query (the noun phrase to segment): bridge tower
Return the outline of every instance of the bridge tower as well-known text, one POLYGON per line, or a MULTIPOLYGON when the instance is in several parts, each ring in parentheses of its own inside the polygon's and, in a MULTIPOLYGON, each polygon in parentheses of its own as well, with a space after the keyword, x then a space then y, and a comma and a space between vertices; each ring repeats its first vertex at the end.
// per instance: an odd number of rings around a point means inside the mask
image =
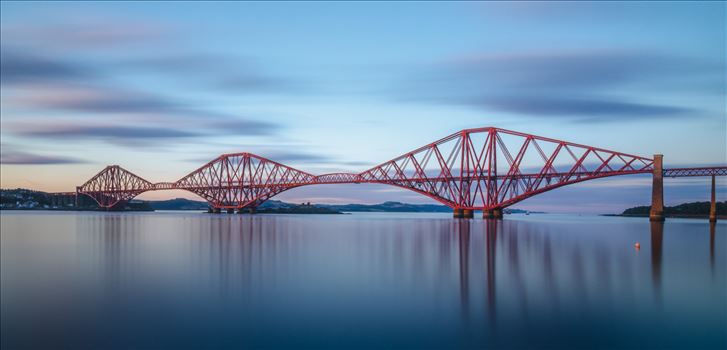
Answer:
POLYGON ((659 154, 654 154, 653 165, 652 202, 649 217, 651 221, 664 221, 664 211, 663 188, 663 155, 659 154))
POLYGON ((715 176, 716 175, 712 174, 711 179, 711 198, 710 205, 709 218, 709 222, 715 222, 717 221, 716 212, 716 203, 715 182, 715 176))

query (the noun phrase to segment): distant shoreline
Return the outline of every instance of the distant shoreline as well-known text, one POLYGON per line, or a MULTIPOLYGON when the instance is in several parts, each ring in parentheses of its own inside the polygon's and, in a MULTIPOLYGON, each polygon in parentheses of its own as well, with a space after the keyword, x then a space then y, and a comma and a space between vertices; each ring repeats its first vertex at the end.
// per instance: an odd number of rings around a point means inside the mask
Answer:
MULTIPOLYGON (((677 205, 664 207, 663 212, 665 217, 678 218, 687 218, 704 219, 709 217, 711 203, 706 201, 702 202, 694 202, 684 203, 677 205)), ((604 214, 604 216, 640 217, 648 217, 651 209, 651 206, 637 206, 625 210, 620 214, 604 214)), ((727 219, 727 202, 716 202, 716 213, 718 219, 727 219)))
MULTIPOLYGON (((706 219, 710 216, 707 214, 670 214, 663 217, 670 218, 674 218, 695 219, 706 219)), ((647 218, 650 216, 647 214, 602 214, 599 216, 618 217, 630 217, 647 218)), ((727 215, 717 215, 717 219, 721 219, 723 220, 727 219, 727 215)))
MULTIPOLYGON (((272 214, 276 213, 287 214, 293 213, 308 214, 329 214, 341 212, 402 212, 453 213, 451 208, 441 204, 417 204, 389 201, 377 204, 338 204, 288 203, 278 200, 271 199, 264 202, 256 208, 258 213, 272 214)), ((75 201, 64 198, 65 202, 54 201, 51 193, 26 189, 1 189, 0 194, 0 210, 41 210, 64 211, 92 211, 107 212, 91 200, 82 196, 75 201)), ((211 205, 207 202, 182 198, 176 198, 167 200, 132 200, 123 204, 123 208, 108 210, 113 212, 132 211, 179 210, 208 211, 211 205)), ((502 211, 507 214, 533 214, 541 212, 530 211, 512 208, 507 208, 502 211)))

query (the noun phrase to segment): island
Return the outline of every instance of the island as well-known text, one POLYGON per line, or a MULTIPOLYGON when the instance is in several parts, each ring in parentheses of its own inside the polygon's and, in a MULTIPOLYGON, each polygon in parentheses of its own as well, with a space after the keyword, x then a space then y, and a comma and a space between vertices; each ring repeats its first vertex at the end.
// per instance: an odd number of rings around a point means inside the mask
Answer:
MULTIPOLYGON (((667 217, 692 218, 706 218, 709 216, 710 202, 707 201, 703 202, 696 202, 684 203, 674 206, 664 206, 664 215, 667 217)), ((639 206, 625 209, 621 214, 611 215, 614 216, 647 217, 648 217, 651 207, 649 206, 639 206)), ((719 218, 727 218, 727 201, 716 202, 717 216, 719 218)))

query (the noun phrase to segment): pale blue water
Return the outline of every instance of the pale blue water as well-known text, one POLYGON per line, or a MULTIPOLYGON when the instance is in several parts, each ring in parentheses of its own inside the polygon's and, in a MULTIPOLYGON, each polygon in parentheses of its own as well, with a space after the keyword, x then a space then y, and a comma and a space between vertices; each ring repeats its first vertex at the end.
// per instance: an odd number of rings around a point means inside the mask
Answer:
POLYGON ((255 215, 185 213, 96 213, 3 211, 1 215, 0 337, 3 349, 28 348, 472 348, 721 348, 727 347, 726 224, 711 226, 704 220, 669 219, 662 227, 642 218, 548 215, 509 215, 502 221, 451 219, 449 214, 255 215))

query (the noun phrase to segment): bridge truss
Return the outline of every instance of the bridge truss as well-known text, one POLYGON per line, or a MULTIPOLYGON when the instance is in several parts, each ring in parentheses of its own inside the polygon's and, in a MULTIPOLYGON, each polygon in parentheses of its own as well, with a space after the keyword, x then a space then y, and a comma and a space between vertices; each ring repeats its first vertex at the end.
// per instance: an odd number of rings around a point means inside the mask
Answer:
MULTIPOLYGON (((182 189, 195 193, 209 202, 213 208, 230 209, 254 208, 270 198, 284 191, 301 186, 319 184, 368 183, 392 185, 422 194, 455 209, 478 210, 490 210, 501 209, 538 194, 570 184, 605 177, 653 172, 654 160, 650 158, 493 127, 461 130, 460 131, 359 173, 336 173, 317 176, 251 153, 224 154, 174 182, 152 183, 116 165, 107 167, 77 189, 77 193, 92 197, 101 207, 109 208, 129 200, 146 191, 170 189, 182 189)), ((664 169, 664 177, 687 176, 727 175, 727 167, 664 169)))

